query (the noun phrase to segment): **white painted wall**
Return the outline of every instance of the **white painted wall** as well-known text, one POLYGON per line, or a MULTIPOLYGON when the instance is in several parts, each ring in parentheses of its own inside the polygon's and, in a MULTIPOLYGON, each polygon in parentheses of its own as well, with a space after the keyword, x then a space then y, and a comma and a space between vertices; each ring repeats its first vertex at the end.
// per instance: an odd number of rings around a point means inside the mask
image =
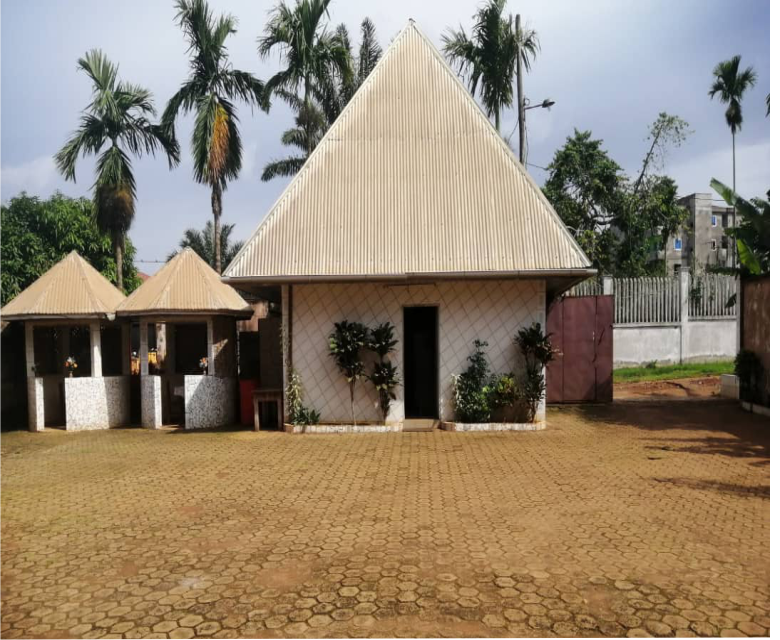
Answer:
POLYGON ((688 319, 685 323, 667 324, 649 324, 613 325, 613 360, 615 368, 637 366, 642 366, 654 360, 660 365, 694 362, 701 362, 733 359, 737 354, 738 331, 736 318, 716 319, 688 319), (681 331, 685 333, 681 345, 681 331))
MULTIPOLYGON (((390 358, 403 375, 403 307, 417 305, 435 305, 439 307, 439 402, 441 419, 453 419, 451 376, 465 370, 475 339, 488 341, 487 356, 493 372, 520 372, 521 358, 512 338, 521 327, 537 322, 545 326, 545 281, 516 280, 510 281, 488 280, 446 281, 423 285, 395 285, 374 283, 322 284, 293 285, 292 361, 304 384, 306 405, 319 411, 323 422, 351 422, 349 388, 329 354, 328 339, 335 323, 342 320, 359 321, 371 326, 388 321, 394 325, 399 343, 390 358)), ((355 416, 358 421, 381 421, 377 393, 369 381, 358 383, 355 400, 355 416)), ((388 418, 390 422, 404 420, 404 390, 401 386, 388 418)), ((283 328, 287 327, 287 301, 285 292, 283 328)), ((544 419, 544 405, 538 412, 539 419, 544 419)))

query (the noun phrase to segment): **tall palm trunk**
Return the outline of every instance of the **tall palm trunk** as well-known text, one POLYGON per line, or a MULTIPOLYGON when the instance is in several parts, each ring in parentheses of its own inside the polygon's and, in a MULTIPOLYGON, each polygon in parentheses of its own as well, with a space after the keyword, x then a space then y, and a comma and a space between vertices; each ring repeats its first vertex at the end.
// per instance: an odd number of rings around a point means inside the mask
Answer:
POLYGON ((495 116, 495 126, 496 130, 500 132, 500 115, 499 111, 496 111, 495 116))
MULTIPOLYGON (((736 199, 736 187, 735 142, 735 131, 733 129, 732 131, 732 191, 736 199)), ((730 242, 732 246, 731 266, 736 268, 737 262, 736 239, 731 237, 730 242)), ((733 225, 736 226, 736 208, 732 206, 733 214, 733 225)))
POLYGON ((311 155, 313 148, 311 137, 310 108, 309 102, 310 92, 310 81, 309 76, 307 73, 304 83, 304 107, 306 111, 304 122, 304 130, 307 148, 307 158, 311 155))
POLYGON ((211 200, 214 223, 214 269, 220 274, 222 273, 220 231, 220 223, 222 211, 222 188, 218 183, 212 186, 212 195, 211 200))
POLYGON ((123 279, 123 251, 124 239, 122 231, 114 231, 113 237, 113 241, 117 274, 116 279, 116 286, 120 291, 124 292, 123 279))

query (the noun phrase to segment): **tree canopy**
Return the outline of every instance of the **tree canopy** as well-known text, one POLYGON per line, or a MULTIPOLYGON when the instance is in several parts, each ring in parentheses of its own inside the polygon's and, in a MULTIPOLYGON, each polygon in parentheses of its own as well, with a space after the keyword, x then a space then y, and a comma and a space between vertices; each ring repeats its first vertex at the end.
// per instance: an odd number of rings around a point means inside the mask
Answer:
MULTIPOLYGON (((0 240, 1 292, 3 305, 17 295, 71 251, 75 250, 94 267, 113 283, 116 283, 116 264, 110 235, 100 231, 95 224, 93 212, 94 204, 89 198, 71 198, 58 193, 45 200, 22 193, 0 208, 0 226, 3 232, 0 240)), ((127 238, 123 266, 124 284, 128 293, 141 284, 134 264, 135 248, 127 238)))
POLYGON ((679 118, 662 113, 651 126, 648 139, 650 143, 638 178, 633 183, 602 146, 602 141, 593 138, 591 132, 576 130, 556 153, 549 167, 549 177, 543 188, 544 193, 594 264, 600 271, 617 275, 632 276, 650 274, 660 270, 660 265, 651 259, 651 251, 664 247, 668 239, 687 219, 687 211, 677 203, 677 185, 672 178, 652 173, 650 169, 659 168, 669 146, 679 146, 689 133, 687 123, 679 118))

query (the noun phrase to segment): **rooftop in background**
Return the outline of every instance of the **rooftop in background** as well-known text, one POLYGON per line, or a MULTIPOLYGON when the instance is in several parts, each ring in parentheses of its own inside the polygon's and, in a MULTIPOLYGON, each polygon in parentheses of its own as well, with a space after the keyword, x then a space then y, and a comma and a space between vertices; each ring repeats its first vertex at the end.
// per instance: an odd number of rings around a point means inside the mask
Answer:
POLYGON ((247 243, 224 272, 225 278, 239 285, 242 281, 297 282, 312 280, 381 279, 402 280, 419 277, 440 277, 580 276, 588 273, 590 263, 545 197, 428 38, 410 20, 247 243))
POLYGON ((182 250, 162 267, 157 273, 150 277, 128 297, 117 309, 117 314, 125 316, 161 315, 251 315, 251 308, 235 289, 223 283, 216 272, 190 248, 182 250))
POLYGON ((110 282, 75 251, 72 251, 1 309, 0 314, 4 321, 15 320, 103 317, 112 316, 120 303, 125 300, 125 296, 110 282))

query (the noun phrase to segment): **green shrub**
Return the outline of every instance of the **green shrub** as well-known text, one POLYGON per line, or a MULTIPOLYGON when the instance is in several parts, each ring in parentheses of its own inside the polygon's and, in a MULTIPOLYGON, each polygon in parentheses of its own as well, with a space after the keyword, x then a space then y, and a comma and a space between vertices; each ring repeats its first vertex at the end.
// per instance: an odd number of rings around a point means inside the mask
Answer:
POLYGON ((392 365, 387 356, 394 351, 398 341, 394 335, 394 328, 391 323, 385 322, 372 329, 368 339, 368 348, 377 354, 379 360, 375 363, 373 372, 369 376, 379 395, 380 407, 383 419, 386 420, 389 413, 391 400, 396 400, 395 388, 400 384, 400 377, 396 366, 392 365))
POLYGON ((469 364, 465 372, 453 377, 454 400, 456 421, 467 423, 477 423, 489 421, 490 416, 490 407, 488 401, 489 370, 485 354, 485 348, 489 344, 480 340, 474 340, 475 351, 468 358, 469 364))
POLYGON ((366 377, 364 364, 360 356, 360 351, 367 346, 369 335, 368 327, 358 322, 343 321, 335 324, 335 330, 329 337, 329 347, 330 353, 349 385, 353 425, 355 423, 354 404, 354 392, 357 381, 366 377))
POLYGON ((521 388, 521 397, 527 407, 528 415, 527 420, 532 423, 535 419, 539 404, 545 396, 546 386, 544 374, 544 369, 554 358, 556 354, 549 339, 550 334, 544 334, 539 323, 535 323, 518 331, 515 341, 524 356, 526 369, 526 376, 521 388))
POLYGON ((320 415, 316 410, 306 408, 303 404, 303 385, 300 375, 293 369, 291 369, 287 386, 285 392, 288 414, 291 424, 298 425, 317 424, 320 420, 320 415))

